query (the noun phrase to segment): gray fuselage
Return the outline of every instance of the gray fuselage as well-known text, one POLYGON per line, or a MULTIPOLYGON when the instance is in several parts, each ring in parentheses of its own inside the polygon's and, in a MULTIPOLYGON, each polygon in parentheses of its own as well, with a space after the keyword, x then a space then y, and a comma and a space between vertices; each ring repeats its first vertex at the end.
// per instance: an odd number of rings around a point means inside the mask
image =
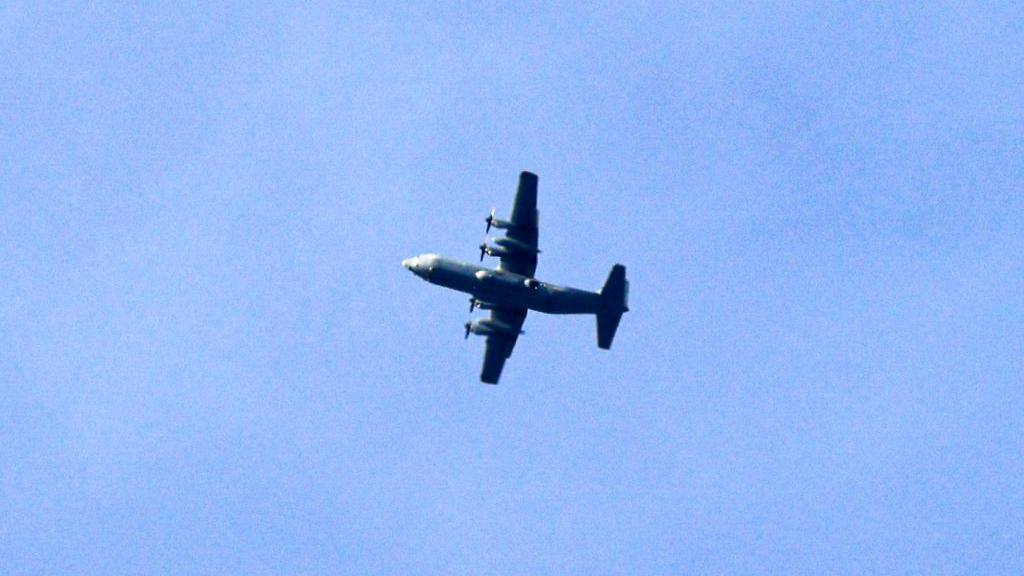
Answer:
POLYGON ((469 294, 485 306, 523 308, 551 314, 595 314, 601 311, 602 299, 599 293, 551 284, 499 269, 491 269, 441 257, 435 254, 424 254, 403 261, 403 265, 417 275, 431 283, 469 294))

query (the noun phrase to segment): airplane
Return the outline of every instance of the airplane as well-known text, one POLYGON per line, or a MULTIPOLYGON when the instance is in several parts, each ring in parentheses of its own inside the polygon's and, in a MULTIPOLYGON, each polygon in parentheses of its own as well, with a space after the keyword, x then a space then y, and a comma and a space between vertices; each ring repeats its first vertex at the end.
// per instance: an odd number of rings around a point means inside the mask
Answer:
POLYGON ((462 262, 429 253, 402 260, 402 265, 417 276, 431 283, 469 294, 470 314, 476 309, 490 310, 490 318, 467 322, 464 326, 466 340, 471 333, 487 337, 480 381, 489 384, 497 384, 506 360, 511 355, 529 310, 552 314, 596 314, 598 348, 609 350, 622 316, 628 309, 628 283, 623 264, 614 264, 600 292, 592 292, 539 281, 534 277, 539 251, 538 244, 539 213, 537 206, 538 176, 525 171, 520 174, 517 193, 509 220, 498 219, 493 209, 486 219, 485 241, 479 246, 481 262, 485 255, 501 258, 497 268, 493 269, 462 262), (487 236, 492 228, 505 230, 505 236, 488 245, 487 236))

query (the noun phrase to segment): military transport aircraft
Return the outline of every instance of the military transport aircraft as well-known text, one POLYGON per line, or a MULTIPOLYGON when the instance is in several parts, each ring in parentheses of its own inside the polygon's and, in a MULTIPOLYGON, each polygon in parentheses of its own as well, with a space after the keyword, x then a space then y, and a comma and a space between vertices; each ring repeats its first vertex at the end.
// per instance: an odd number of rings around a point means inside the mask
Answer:
POLYGON ((490 311, 490 318, 465 323, 465 338, 471 333, 487 337, 483 365, 480 378, 483 383, 497 384, 505 361, 512 353, 528 310, 554 314, 596 314, 598 347, 609 350, 623 313, 628 311, 628 282, 625 277, 625 267, 619 263, 613 266, 602 289, 597 293, 541 282, 533 277, 537 265, 539 213, 536 207, 538 176, 522 171, 510 220, 496 219, 494 209, 486 219, 485 242, 479 246, 481 262, 486 255, 501 258, 496 270, 460 262, 429 253, 404 260, 401 265, 428 282, 470 294, 470 312, 477 308, 490 311), (492 227, 505 230, 505 236, 488 245, 486 237, 492 227))

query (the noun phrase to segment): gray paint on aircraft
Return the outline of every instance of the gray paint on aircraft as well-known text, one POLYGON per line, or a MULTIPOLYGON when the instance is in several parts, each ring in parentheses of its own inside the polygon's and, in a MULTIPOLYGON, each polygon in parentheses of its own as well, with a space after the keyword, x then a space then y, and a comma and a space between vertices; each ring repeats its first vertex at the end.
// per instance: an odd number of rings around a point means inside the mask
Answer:
POLYGON ((511 354, 528 310, 552 314, 595 314, 597 319, 598 345, 603 349, 610 348, 622 314, 628 310, 628 282, 625 277, 625 267, 617 263, 612 269, 601 291, 593 292, 540 281, 533 277, 537 265, 539 213, 536 208, 538 176, 523 171, 510 219, 506 221, 495 218, 493 211, 486 221, 488 226, 506 230, 506 237, 495 241, 495 245, 481 244, 481 260, 484 254, 501 257, 501 262, 496 270, 427 253, 404 260, 401 264, 416 275, 433 284, 470 294, 471 309, 478 308, 490 310, 490 319, 466 323, 466 338, 471 333, 487 336, 487 343, 481 375, 482 382, 496 384, 505 361, 511 354))

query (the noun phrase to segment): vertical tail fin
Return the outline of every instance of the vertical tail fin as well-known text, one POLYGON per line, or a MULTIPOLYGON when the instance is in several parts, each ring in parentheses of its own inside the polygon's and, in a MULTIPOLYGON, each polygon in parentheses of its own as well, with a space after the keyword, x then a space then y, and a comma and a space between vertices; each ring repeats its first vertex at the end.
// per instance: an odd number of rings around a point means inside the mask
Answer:
POLYGON ((600 292, 601 298, 601 309, 596 315, 598 343, 599 348, 610 349, 614 337, 621 319, 622 314, 628 310, 628 294, 629 284, 625 276, 625 266, 617 263, 611 270, 605 283, 600 292))

